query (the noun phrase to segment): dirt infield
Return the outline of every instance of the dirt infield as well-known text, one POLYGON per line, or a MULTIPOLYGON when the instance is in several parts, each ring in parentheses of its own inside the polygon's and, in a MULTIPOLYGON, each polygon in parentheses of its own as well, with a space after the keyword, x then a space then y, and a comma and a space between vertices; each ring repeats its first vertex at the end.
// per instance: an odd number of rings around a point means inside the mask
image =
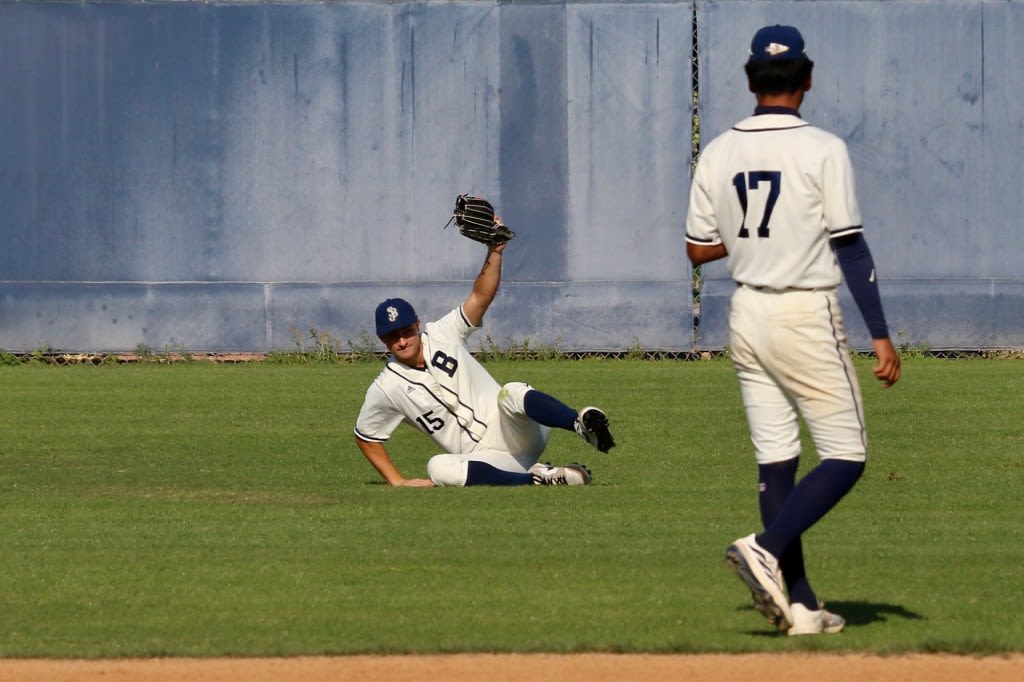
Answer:
POLYGON ((92 661, 42 660, 0 660, 0 682, 123 682, 187 680, 206 682, 316 682, 322 680, 409 682, 439 681, 444 682, 600 682, 643 680, 647 682, 690 680, 699 682, 715 680, 778 679, 788 682, 897 682, 925 680, 929 682, 1015 682, 1024 679, 1024 656, 978 658, 942 655, 919 655, 895 657, 779 654, 727 655, 625 655, 603 654, 556 655, 474 655, 377 657, 373 656, 240 659, 136 659, 92 661))

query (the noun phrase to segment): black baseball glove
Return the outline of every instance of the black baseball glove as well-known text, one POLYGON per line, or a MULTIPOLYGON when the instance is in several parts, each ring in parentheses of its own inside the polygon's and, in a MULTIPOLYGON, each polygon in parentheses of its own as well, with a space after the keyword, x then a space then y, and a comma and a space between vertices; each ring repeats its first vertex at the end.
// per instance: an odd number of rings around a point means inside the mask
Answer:
POLYGON ((467 238, 489 245, 498 245, 510 241, 516 235, 496 217, 492 204, 484 198, 470 195, 464 193, 456 198, 453 214, 446 227, 454 221, 460 233, 467 238))

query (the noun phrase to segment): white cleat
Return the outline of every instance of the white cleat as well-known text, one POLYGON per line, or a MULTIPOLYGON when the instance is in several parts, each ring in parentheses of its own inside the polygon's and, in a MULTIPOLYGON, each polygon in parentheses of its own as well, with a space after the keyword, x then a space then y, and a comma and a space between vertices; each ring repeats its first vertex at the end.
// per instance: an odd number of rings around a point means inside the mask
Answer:
POLYGON ((771 624, 779 629, 790 629, 793 625, 793 615, 783 589, 777 560, 772 554, 760 547, 755 540, 755 533, 737 540, 726 549, 727 566, 744 582, 751 591, 755 609, 765 617, 771 624))
POLYGON ((798 603, 791 604, 791 610, 793 618, 793 625, 788 630, 788 635, 793 636, 825 633, 830 634, 836 634, 843 630, 846 621, 842 616, 829 612, 824 608, 824 604, 819 602, 819 610, 812 610, 798 603))
POLYGON ((577 463, 572 463, 562 467, 557 467, 550 464, 539 462, 530 467, 529 472, 533 477, 533 485, 586 485, 590 483, 592 477, 589 469, 584 465, 577 463))

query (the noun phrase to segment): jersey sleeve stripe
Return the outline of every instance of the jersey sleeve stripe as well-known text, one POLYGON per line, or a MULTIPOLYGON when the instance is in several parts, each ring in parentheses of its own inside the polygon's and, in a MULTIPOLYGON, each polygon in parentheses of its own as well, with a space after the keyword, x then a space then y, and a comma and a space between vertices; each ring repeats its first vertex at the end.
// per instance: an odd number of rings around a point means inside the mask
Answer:
POLYGON ((716 238, 712 239, 704 239, 693 236, 688 233, 685 236, 685 240, 690 243, 697 245, 713 246, 721 242, 721 240, 716 238))
POLYGON ((829 231, 830 238, 833 239, 858 233, 863 231, 863 225, 857 225, 855 226, 850 226, 841 228, 833 229, 829 231))
POLYGON ((362 433, 357 429, 353 429, 354 434, 359 438, 364 441, 379 443, 387 442, 388 438, 381 438, 372 436, 362 433))

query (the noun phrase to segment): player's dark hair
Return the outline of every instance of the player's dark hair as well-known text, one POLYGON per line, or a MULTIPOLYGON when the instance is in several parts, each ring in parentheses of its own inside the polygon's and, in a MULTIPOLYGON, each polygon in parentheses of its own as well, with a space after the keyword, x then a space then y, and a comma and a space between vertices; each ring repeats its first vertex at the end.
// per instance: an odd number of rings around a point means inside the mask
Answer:
POLYGON ((744 67, 747 75, 751 91, 760 94, 782 94, 795 92, 801 89, 813 70, 814 62, 808 59, 794 59, 778 61, 755 61, 747 62, 744 67))

